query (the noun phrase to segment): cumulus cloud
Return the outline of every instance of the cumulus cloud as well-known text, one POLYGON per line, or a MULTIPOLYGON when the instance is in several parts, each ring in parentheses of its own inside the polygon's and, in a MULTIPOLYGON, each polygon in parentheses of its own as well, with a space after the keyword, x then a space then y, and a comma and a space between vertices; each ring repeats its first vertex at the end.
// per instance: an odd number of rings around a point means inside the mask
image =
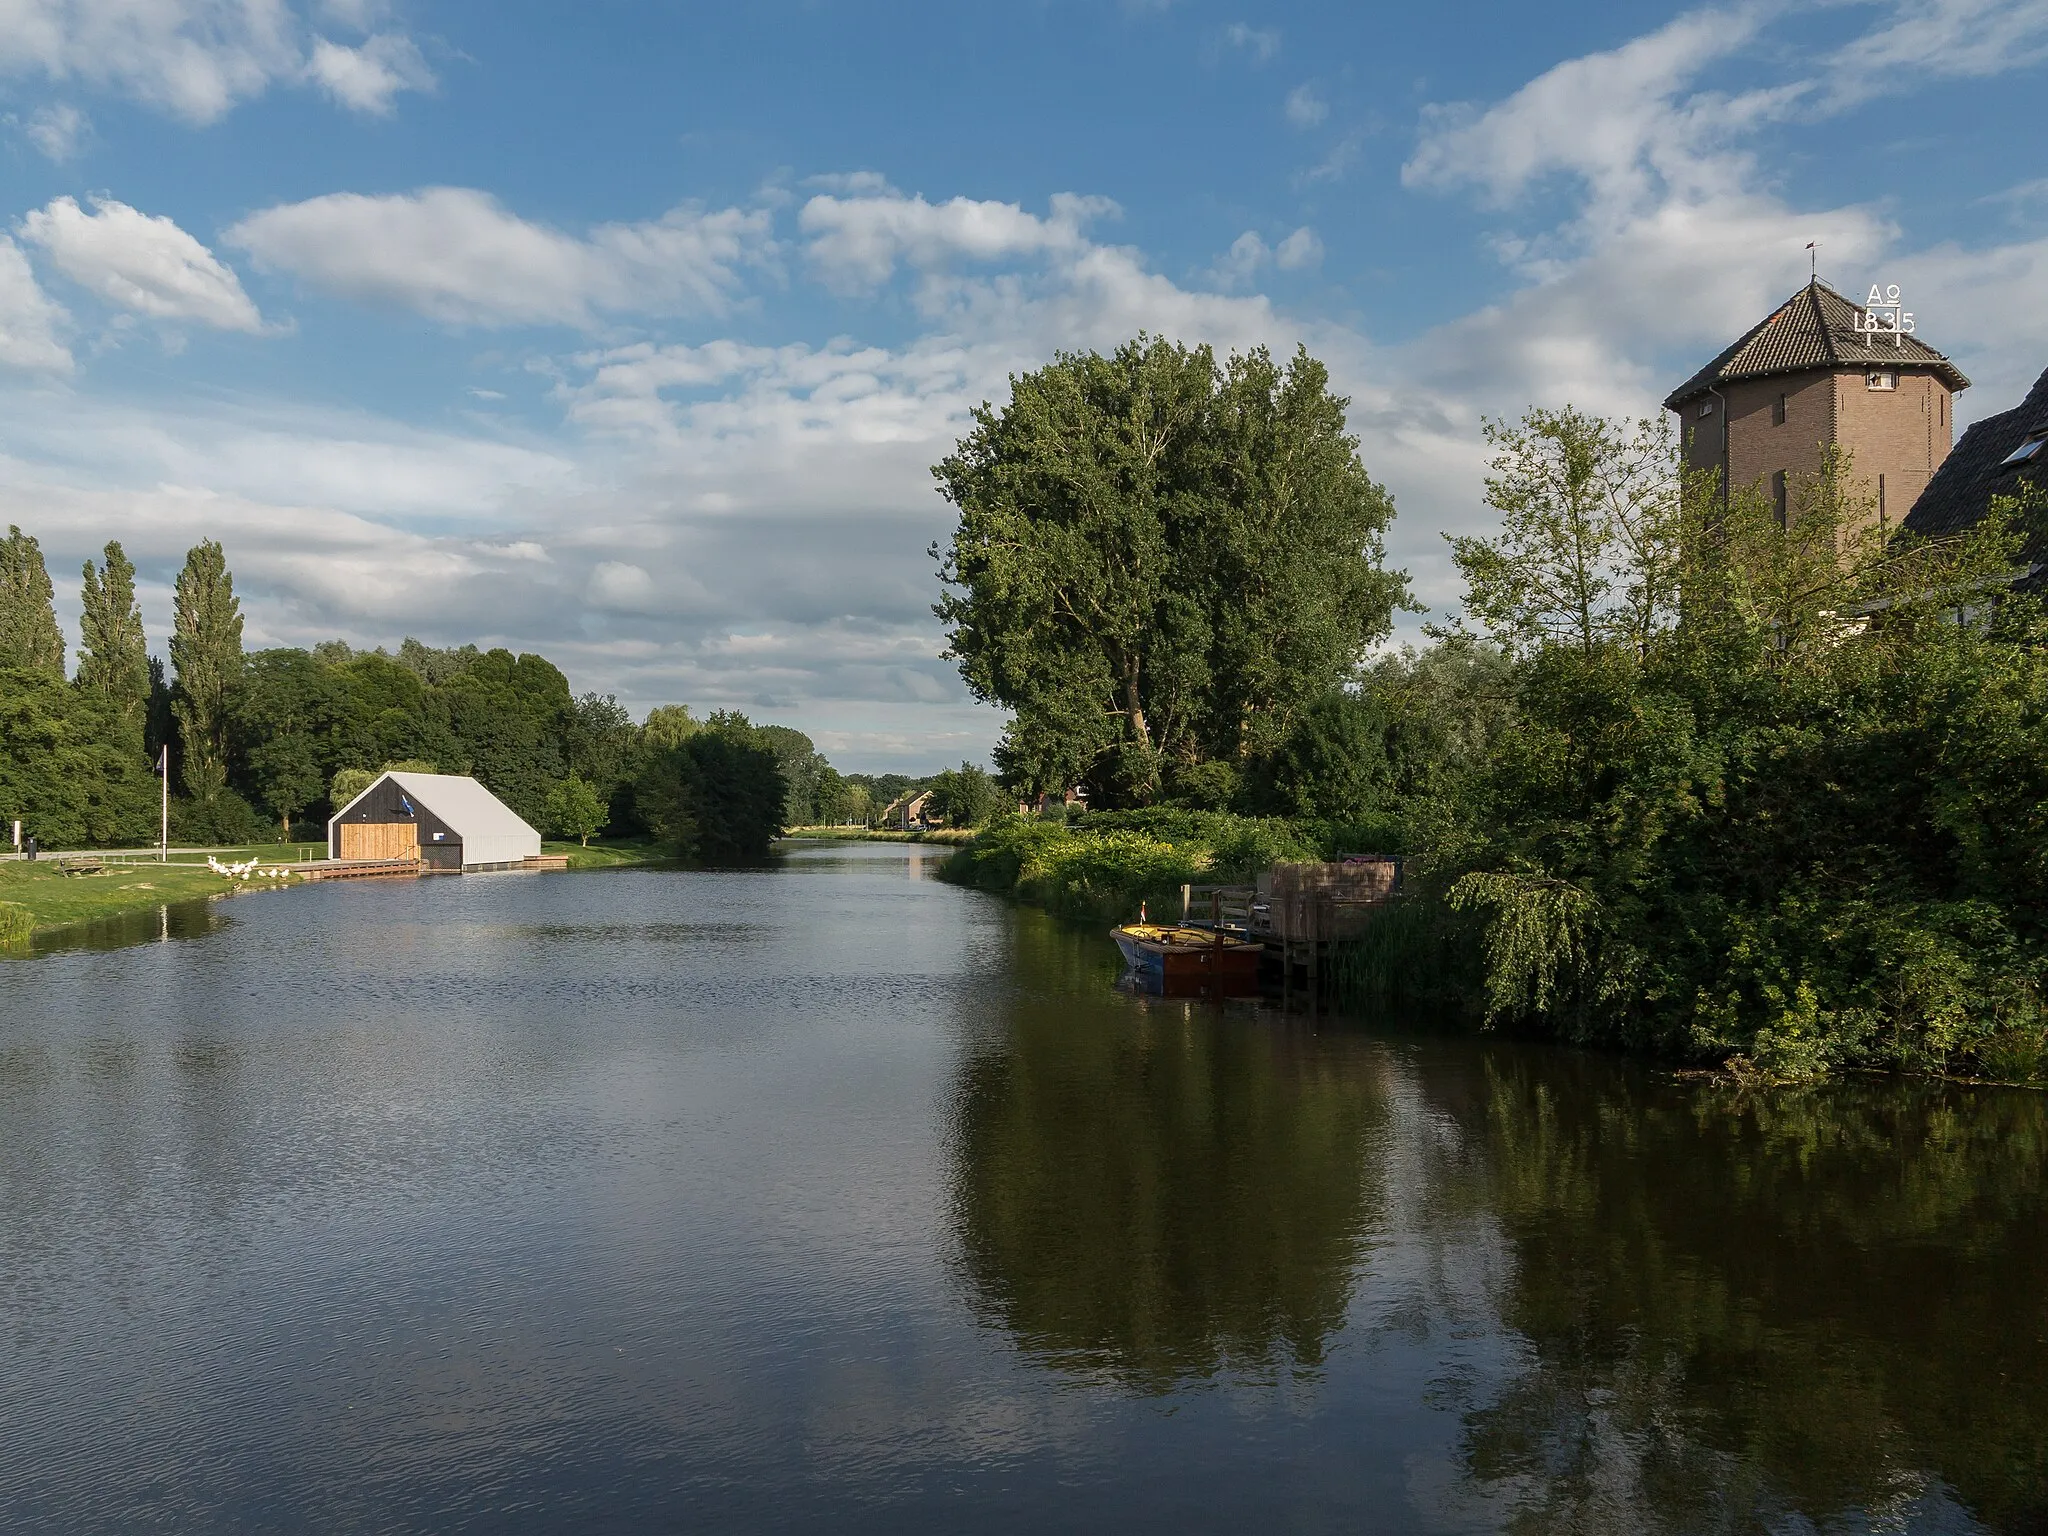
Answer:
MULTIPOLYGON (((342 103, 358 110, 382 112, 398 89, 423 89, 432 80, 414 45, 400 33, 385 33, 354 49, 317 37, 287 0, 7 0, 0 8, 0 74, 104 89, 145 103, 197 124, 209 123, 275 84, 310 80, 342 103)), ((368 0, 320 0, 315 13, 328 23, 366 30, 382 18, 386 7, 368 0)))
POLYGON ((1980 78, 2034 65, 2048 58, 2048 4, 2040 0, 1893 0, 1892 19, 1847 44, 1833 59, 1827 76, 1834 105, 1847 105, 1888 92, 1919 77, 1980 78))
POLYGON ((1244 22, 1236 22, 1227 27, 1224 35, 1227 46, 1248 54, 1256 64, 1268 62, 1277 54, 1281 41, 1279 31, 1271 28, 1256 28, 1244 22))
POLYGON ((59 103, 39 108, 20 124, 21 131, 43 155, 54 163, 63 164, 76 157, 90 131, 90 121, 86 114, 71 105, 59 103))
POLYGON ((810 265, 830 287, 858 291, 886 282, 901 260, 921 268, 939 267, 954 259, 983 262, 1077 252, 1089 245, 1084 231, 1088 222, 1117 212, 1110 200, 1057 193, 1045 218, 1025 211, 1017 204, 957 197, 939 205, 884 189, 853 196, 818 195, 805 204, 798 218, 810 265))
POLYGON ((0 233, 0 367, 30 372, 65 374, 73 372, 74 358, 59 337, 68 319, 66 311, 43 293, 25 255, 12 239, 0 233))
POLYGON ((321 37, 315 41, 306 72, 333 100, 354 110, 384 117, 392 112, 396 95, 402 91, 426 91, 436 82, 417 46, 406 35, 385 33, 373 36, 354 48, 321 37))
POLYGON ((1274 252, 1276 264, 1283 270, 1292 271, 1310 269, 1320 264, 1324 254, 1323 244, 1312 228, 1303 225, 1281 240, 1274 252))
POLYGON ((1284 110, 1288 121, 1298 129, 1314 128, 1327 118, 1329 111, 1327 103, 1309 84, 1305 83, 1294 88, 1285 99, 1284 110))
POLYGON ((1248 230, 1241 234, 1207 274, 1211 284, 1227 292, 1248 286, 1266 267, 1273 266, 1285 271, 1301 271, 1320 265, 1324 252, 1322 242, 1311 227, 1301 226, 1270 247, 1256 231, 1248 230))
POLYGON ((168 217, 146 215, 127 205, 110 199, 95 199, 89 215, 71 197, 60 197, 21 220, 22 238, 41 249, 64 276, 112 305, 158 320, 188 321, 223 330, 261 332, 264 322, 235 274, 168 217))
POLYGON ((290 274, 321 291, 386 307, 408 309, 450 324, 485 326, 552 324, 588 327, 602 314, 722 314, 738 286, 738 267, 770 255, 770 215, 764 210, 704 210, 686 204, 653 221, 602 225, 581 237, 521 219, 481 190, 440 187, 386 197, 339 193, 263 210, 237 223, 223 236, 227 245, 246 251, 261 270, 290 274))

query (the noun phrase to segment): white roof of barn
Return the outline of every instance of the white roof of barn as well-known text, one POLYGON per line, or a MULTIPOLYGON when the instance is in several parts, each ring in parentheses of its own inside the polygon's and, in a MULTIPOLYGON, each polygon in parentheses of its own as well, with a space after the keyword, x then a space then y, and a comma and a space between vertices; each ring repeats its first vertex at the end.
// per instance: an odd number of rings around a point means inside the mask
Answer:
POLYGON ((338 822, 348 809, 388 778, 442 821, 464 842, 495 837, 524 837, 538 840, 539 833, 472 777, 402 771, 386 771, 333 818, 338 822))

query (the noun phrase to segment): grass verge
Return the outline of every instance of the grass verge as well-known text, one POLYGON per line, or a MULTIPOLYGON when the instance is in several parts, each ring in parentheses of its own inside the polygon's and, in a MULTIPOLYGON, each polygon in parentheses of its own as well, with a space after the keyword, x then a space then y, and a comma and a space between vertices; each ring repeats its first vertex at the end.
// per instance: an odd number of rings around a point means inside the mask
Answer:
POLYGON ((609 841, 594 841, 587 848, 573 841, 543 841, 543 854, 567 855, 570 870, 596 869, 667 863, 672 859, 659 845, 644 839, 620 839, 609 841))
POLYGON ((922 843, 961 846, 973 843, 979 834, 969 829, 938 829, 927 831, 912 831, 835 827, 800 827, 786 830, 783 837, 788 840, 875 841, 922 843))
MULTIPOLYGON (((227 892, 227 882, 201 864, 110 865, 104 874, 64 876, 52 861, 15 861, 0 866, 0 901, 25 911, 30 931, 41 931, 168 903, 208 898, 227 892)), ((11 933, 21 921, 0 918, 0 934, 11 933)))

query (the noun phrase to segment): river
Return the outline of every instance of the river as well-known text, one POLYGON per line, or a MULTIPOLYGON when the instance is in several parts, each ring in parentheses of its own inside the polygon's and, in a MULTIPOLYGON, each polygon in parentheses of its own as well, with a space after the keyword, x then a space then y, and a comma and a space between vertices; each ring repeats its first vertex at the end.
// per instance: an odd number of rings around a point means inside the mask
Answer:
POLYGON ((645 871, 326 884, 147 916, 0 966, 0 1527, 73 1531, 156 1529, 984 1531, 2048 1531, 2048 1095, 1877 1079, 1765 1092, 1549 1046, 1122 995, 1108 939, 931 879, 940 849, 804 846, 771 872, 645 871))

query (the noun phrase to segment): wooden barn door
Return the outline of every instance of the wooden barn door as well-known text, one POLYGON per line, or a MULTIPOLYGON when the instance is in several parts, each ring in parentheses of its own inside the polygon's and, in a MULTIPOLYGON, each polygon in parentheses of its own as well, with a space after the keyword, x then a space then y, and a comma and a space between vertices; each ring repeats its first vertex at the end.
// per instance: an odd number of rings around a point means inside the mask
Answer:
POLYGON ((417 823, 405 821, 393 823, 346 823, 341 824, 340 857, 345 860, 419 860, 417 823))

